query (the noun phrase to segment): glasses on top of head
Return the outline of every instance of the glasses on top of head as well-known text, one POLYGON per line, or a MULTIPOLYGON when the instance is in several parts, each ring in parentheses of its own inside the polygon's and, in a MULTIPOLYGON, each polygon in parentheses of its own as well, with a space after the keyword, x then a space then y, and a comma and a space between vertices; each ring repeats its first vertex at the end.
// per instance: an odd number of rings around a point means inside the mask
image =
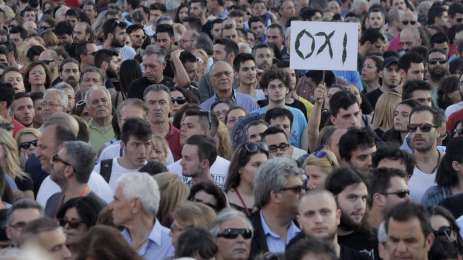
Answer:
POLYGON ((327 152, 323 150, 319 150, 311 154, 313 155, 319 159, 326 158, 331 165, 331 166, 335 166, 335 163, 329 158, 331 157, 329 157, 327 152))

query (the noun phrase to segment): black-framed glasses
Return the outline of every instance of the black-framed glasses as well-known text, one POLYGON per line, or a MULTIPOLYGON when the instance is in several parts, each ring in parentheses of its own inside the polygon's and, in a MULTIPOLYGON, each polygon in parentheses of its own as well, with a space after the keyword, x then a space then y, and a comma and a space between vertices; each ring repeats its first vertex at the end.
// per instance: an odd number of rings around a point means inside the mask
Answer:
POLYGON ((236 239, 240 234, 241 236, 241 237, 247 240, 251 239, 253 235, 253 233, 251 229, 239 228, 228 228, 226 229, 217 235, 217 237, 221 237, 227 239, 236 239))
POLYGON ((76 229, 80 227, 83 222, 76 220, 69 220, 65 218, 61 218, 63 219, 59 219, 59 222, 60 226, 65 227, 66 225, 71 229, 76 229))
POLYGON ((404 198, 409 196, 410 195, 410 191, 408 190, 399 190, 401 191, 387 192, 382 194, 387 195, 394 195, 400 198, 404 198))
POLYGON ((171 98, 172 103, 176 103, 180 105, 185 104, 187 102, 186 98, 178 97, 176 98, 171 98))
POLYGON ((281 143, 278 145, 269 145, 268 147, 271 153, 272 152, 277 152, 278 150, 285 151, 291 146, 287 143, 281 143))
POLYGON ((28 149, 33 145, 35 147, 37 147, 38 140, 32 140, 34 141, 24 142, 19 145, 20 150, 21 149, 28 149))
POLYGON ((436 126, 428 123, 424 123, 422 124, 409 124, 408 128, 409 132, 416 132, 418 129, 419 128, 421 132, 425 132, 426 133, 431 131, 432 129, 438 127, 436 126))
POLYGON ((295 193, 300 194, 306 191, 307 191, 307 187, 304 185, 296 185, 298 186, 287 187, 281 188, 280 191, 291 191, 295 193))
POLYGON ((409 25, 407 24, 414 25, 418 22, 413 20, 407 21, 409 20, 405 20, 401 22, 403 23, 402 24, 405 26, 409 25))
POLYGON ((427 62, 431 65, 436 65, 437 63, 442 64, 446 64, 447 62, 447 60, 431 60, 427 62))
POLYGON ((52 161, 55 162, 60 162, 68 166, 72 166, 72 164, 59 157, 59 156, 60 155, 56 154, 52 157, 52 161))
POLYGON ((262 151, 266 153, 268 153, 268 147, 263 143, 247 143, 243 145, 243 148, 249 153, 256 153, 262 151))

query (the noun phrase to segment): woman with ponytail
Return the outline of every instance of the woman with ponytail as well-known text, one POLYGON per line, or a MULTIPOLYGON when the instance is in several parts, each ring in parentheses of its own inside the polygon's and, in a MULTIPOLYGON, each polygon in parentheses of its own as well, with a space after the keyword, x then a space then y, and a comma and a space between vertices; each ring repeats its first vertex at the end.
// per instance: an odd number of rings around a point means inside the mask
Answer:
POLYGON ((446 153, 442 159, 437 172, 435 181, 437 185, 430 187, 426 192, 422 200, 422 204, 427 207, 430 207, 438 204, 447 198, 460 193, 463 193, 463 148, 463 137, 458 137, 451 140, 450 141, 447 146, 446 153))

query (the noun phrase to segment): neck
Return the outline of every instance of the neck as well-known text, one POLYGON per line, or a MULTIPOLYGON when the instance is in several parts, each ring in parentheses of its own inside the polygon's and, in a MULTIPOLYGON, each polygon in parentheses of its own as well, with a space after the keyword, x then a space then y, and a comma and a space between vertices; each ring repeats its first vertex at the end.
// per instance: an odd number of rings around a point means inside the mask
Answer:
POLYGON ((417 151, 415 150, 413 154, 417 162, 430 162, 434 160, 437 160, 438 156, 439 155, 437 150, 436 147, 433 146, 430 150, 422 152, 421 151, 417 151))
POLYGON ((452 192, 452 194, 454 194, 463 193, 463 183, 462 176, 461 178, 459 173, 458 173, 459 175, 458 182, 455 186, 451 188, 452 192))
POLYGON ((13 118, 12 117, 9 113, 7 109, 2 109, 0 113, 0 115, 4 121, 8 122, 12 122, 13 118))
POLYGON ((377 229, 383 220, 383 214, 380 208, 372 206, 372 207, 368 215, 367 220, 369 226, 377 229))
POLYGON ((211 174, 209 173, 209 169, 207 169, 207 171, 202 172, 191 177, 192 181, 192 185, 202 182, 209 182, 213 181, 211 174))
POLYGON ((127 169, 134 170, 139 169, 137 168, 141 168, 129 162, 129 160, 124 156, 117 158, 119 164, 125 168, 127 169))
POLYGON ((95 124, 99 127, 106 127, 111 125, 111 122, 112 118, 110 115, 109 117, 99 118, 94 118, 93 120, 95 124))
POLYGON ((269 103, 267 107, 267 111, 273 108, 286 108, 285 101, 286 100, 283 100, 278 102, 270 101, 269 102, 269 103))
POLYGON ((160 121, 151 121, 150 124, 152 132, 157 134, 157 135, 165 137, 168 133, 170 129, 170 126, 169 121, 167 118, 166 120, 160 121))
POLYGON ((66 185, 65 189, 63 189, 64 196, 65 200, 63 201, 66 201, 73 198, 85 196, 90 192, 90 189, 87 183, 79 183, 75 181, 74 181, 68 185, 66 185))
POLYGON ((368 92, 378 89, 380 86, 379 81, 377 80, 376 80, 369 82, 365 82, 366 84, 365 83, 366 91, 368 92))
POLYGON ((340 244, 339 246, 337 235, 335 235, 332 241, 326 241, 330 243, 331 243, 336 253, 336 255, 339 259, 340 255, 340 244))
POLYGON ((130 234, 132 241, 132 245, 133 247, 135 245, 139 247, 144 244, 143 241, 147 239, 152 229, 155 224, 155 217, 150 214, 143 213, 139 213, 139 214, 134 215, 131 222, 125 226, 130 234))
POLYGON ((45 88, 46 89, 44 85, 31 85, 31 93, 38 92, 43 92, 41 93, 45 92, 45 88))
POLYGON ((256 83, 251 84, 247 84, 241 83, 240 84, 238 88, 239 92, 250 95, 251 96, 255 96, 256 92, 256 83))
POLYGON ((273 206, 269 205, 263 208, 262 209, 262 213, 266 222, 273 232, 277 233, 277 234, 286 238, 287 233, 288 229, 292 222, 293 217, 289 215, 288 212, 283 212, 279 210, 273 208, 271 207, 273 206))
POLYGON ((219 99, 227 99, 231 97, 232 95, 232 89, 224 91, 217 91, 216 94, 219 99))
POLYGON ((214 16, 218 16, 219 14, 223 13, 224 9, 224 7, 220 6, 218 6, 218 8, 217 6, 213 12, 214 16))
POLYGON ((237 188, 237 189, 240 193, 241 194, 248 196, 253 196, 253 185, 250 183, 243 181, 242 180, 237 188))

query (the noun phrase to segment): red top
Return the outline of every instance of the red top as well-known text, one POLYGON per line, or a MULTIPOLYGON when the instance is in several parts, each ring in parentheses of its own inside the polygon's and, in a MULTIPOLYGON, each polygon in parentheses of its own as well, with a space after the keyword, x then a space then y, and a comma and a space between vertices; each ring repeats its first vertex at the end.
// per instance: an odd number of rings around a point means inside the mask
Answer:
POLYGON ((175 161, 181 158, 181 150, 182 148, 180 142, 180 130, 176 128, 171 124, 170 123, 170 128, 168 133, 165 137, 168 143, 172 153, 175 161))

